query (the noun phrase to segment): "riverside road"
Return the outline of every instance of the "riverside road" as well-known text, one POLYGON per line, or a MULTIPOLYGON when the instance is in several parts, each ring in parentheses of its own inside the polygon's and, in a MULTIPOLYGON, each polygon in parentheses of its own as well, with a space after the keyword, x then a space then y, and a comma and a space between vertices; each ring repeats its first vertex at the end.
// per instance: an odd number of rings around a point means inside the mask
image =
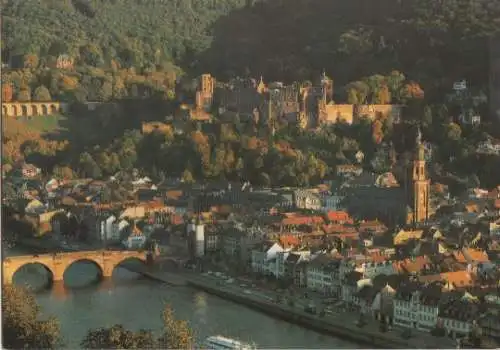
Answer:
MULTIPOLYGON (((94 283, 98 272, 94 265, 79 263, 69 268, 65 276, 65 284, 57 283, 50 289, 42 288, 46 285, 48 276, 41 266, 29 265, 17 273, 14 278, 14 284, 27 284, 38 291, 36 297, 45 315, 54 315, 59 319, 66 344, 65 348, 73 349, 77 348, 87 329, 110 326, 119 323, 132 329, 151 329, 158 332, 161 328, 161 311, 165 303, 170 304, 179 318, 188 320, 195 331, 199 341, 210 335, 219 334, 256 343, 259 348, 361 348, 358 344, 318 333, 274 318, 237 304, 189 287, 179 287, 157 282, 121 268, 117 268, 112 278, 99 283, 94 283)), ((27 252, 9 252, 9 255, 21 255, 27 252)))

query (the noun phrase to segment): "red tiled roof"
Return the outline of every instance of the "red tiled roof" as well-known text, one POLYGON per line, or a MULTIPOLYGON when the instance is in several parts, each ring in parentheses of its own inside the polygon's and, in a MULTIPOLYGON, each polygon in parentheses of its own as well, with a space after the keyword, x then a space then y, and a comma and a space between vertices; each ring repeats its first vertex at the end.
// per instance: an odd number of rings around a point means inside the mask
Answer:
MULTIPOLYGON (((474 262, 488 262, 489 260, 488 256, 486 252, 470 248, 467 248, 467 253, 474 262)), ((457 261, 462 263, 466 263, 467 261, 466 257, 464 255, 461 251, 454 252, 454 256, 457 261)))
POLYGON ((304 225, 321 224, 324 222, 323 218, 319 217, 320 216, 304 217, 301 216, 297 217, 292 217, 284 218, 281 222, 282 225, 304 225))
POLYGON ((376 254, 371 254, 367 259, 373 262, 378 263, 384 262, 388 260, 384 255, 376 254))
POLYGON ((325 233, 353 233, 358 234, 357 230, 352 226, 345 225, 339 224, 331 224, 327 225, 323 225, 322 228, 325 233))
POLYGON ((291 247, 294 246, 298 246, 300 243, 300 241, 298 237, 294 235, 281 235, 279 238, 279 243, 285 248, 291 247))
POLYGON ((383 231, 387 230, 387 227, 382 223, 378 221, 366 221, 368 222, 364 222, 360 223, 359 228, 360 226, 360 231, 368 230, 383 231))
POLYGON ((336 237, 340 238, 341 240, 352 239, 357 240, 359 237, 359 233, 357 232, 348 232, 346 233, 340 233, 333 235, 336 237))
POLYGON ((330 211, 327 213, 327 217, 329 221, 336 222, 351 222, 352 220, 347 212, 343 211, 330 211))
POLYGON ((414 259, 413 260, 409 259, 402 260, 394 263, 394 266, 396 270, 400 273, 405 272, 409 273, 416 272, 420 272, 425 266, 425 265, 430 263, 429 257, 425 256, 419 256, 414 259))

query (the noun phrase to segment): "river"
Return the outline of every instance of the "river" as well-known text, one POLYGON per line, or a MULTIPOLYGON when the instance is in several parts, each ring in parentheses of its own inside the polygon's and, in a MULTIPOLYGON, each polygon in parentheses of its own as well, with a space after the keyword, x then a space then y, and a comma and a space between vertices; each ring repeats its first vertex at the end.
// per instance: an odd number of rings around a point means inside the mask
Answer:
MULTIPOLYGON (((219 334, 255 343, 260 348, 359 348, 361 345, 333 337, 327 336, 268 316, 239 305, 188 287, 174 287, 144 278, 123 268, 116 268, 112 278, 97 282, 98 270, 94 265, 83 263, 78 263, 71 266, 65 274, 65 283, 55 283, 50 289, 46 287, 49 275, 40 265, 29 265, 18 271, 14 277, 14 284, 26 284, 36 291, 36 297, 44 315, 54 315, 59 319, 64 340, 67 348, 76 349, 88 329, 122 324, 129 329, 151 329, 158 332, 161 328, 161 311, 165 303, 171 305, 177 317, 188 320, 195 333, 198 340, 202 340, 208 336, 219 334)), ((17 255, 15 251, 7 255, 17 255)))

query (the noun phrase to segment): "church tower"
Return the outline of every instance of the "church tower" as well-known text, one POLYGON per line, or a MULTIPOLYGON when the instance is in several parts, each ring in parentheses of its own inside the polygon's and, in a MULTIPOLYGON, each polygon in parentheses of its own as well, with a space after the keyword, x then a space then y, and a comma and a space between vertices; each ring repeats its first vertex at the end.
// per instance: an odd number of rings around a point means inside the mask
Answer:
POLYGON ((421 135, 420 130, 418 132, 416 145, 417 145, 415 158, 413 165, 413 223, 425 222, 428 218, 429 212, 429 202, 430 182, 427 178, 426 173, 425 150, 421 140, 421 135))

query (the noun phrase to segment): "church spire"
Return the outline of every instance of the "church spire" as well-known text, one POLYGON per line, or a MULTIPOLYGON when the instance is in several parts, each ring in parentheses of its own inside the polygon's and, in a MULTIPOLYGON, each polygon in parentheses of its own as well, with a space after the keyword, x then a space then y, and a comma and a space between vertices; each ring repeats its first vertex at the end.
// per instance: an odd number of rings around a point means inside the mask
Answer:
POLYGON ((257 87, 257 92, 260 94, 264 93, 266 89, 266 88, 265 84, 263 80, 263 76, 261 74, 260 79, 260 80, 257 87))
POLYGON ((416 137, 416 160, 421 161, 425 161, 425 147, 422 141, 422 136, 421 131, 419 126, 416 137))

